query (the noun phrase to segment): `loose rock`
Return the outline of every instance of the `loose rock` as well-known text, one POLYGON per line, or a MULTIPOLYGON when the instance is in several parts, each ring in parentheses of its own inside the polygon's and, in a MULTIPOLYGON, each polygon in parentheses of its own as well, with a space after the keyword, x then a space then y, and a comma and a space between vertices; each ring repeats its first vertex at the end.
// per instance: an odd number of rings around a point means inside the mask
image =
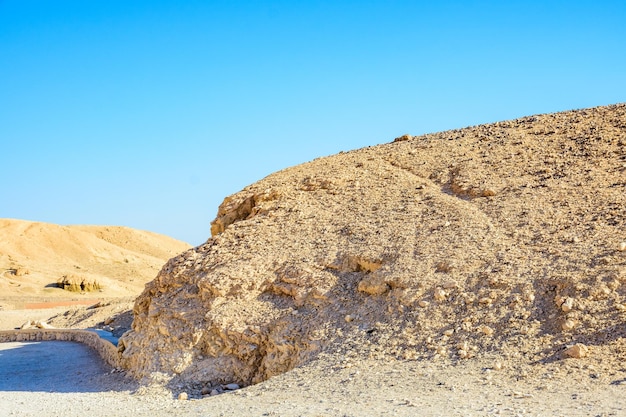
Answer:
POLYGON ((491 336, 494 334, 494 330, 490 326, 484 325, 483 325, 479 327, 479 331, 483 333, 483 334, 487 336, 491 336))
POLYGON ((564 351, 564 355, 571 358, 583 358, 588 356, 589 354, 589 348, 585 345, 581 343, 578 343, 568 348, 564 351))
POLYGON ((436 288, 434 292, 434 299, 441 302, 446 300, 447 295, 448 295, 446 291, 444 289, 440 288, 436 288))
POLYGON ((573 308, 574 304, 574 299, 570 297, 567 297, 563 302, 561 305, 561 307, 562 311, 566 313, 570 312, 573 308))
POLYGON ((577 325, 577 321, 573 319, 566 319, 562 324, 562 326, 561 326, 564 331, 569 331, 573 330, 576 326, 577 325))

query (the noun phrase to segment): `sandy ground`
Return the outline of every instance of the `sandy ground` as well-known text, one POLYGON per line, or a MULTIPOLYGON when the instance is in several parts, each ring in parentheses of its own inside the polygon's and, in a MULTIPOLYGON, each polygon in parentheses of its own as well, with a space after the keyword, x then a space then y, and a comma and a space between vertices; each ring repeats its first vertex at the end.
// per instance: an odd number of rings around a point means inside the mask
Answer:
POLYGON ((56 308, 43 309, 13 310, 0 310, 0 330, 10 330, 19 328, 28 321, 46 321, 56 314, 62 314, 69 309, 66 307, 58 307, 56 308))

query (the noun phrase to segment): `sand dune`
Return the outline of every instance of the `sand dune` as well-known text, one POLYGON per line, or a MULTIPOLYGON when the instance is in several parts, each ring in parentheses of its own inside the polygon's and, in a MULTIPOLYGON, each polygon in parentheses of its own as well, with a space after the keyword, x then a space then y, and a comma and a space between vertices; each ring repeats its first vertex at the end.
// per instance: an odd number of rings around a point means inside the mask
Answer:
POLYGON ((188 249, 190 245, 163 235, 116 226, 64 226, 53 224, 11 219, 0 219, 0 302, 5 308, 16 307, 26 302, 34 302, 49 299, 131 297, 137 295, 142 289, 145 283, 154 278, 164 263, 170 258, 188 249), (70 292, 56 287, 56 283, 63 275, 97 282, 102 285, 101 290, 82 294, 70 292))

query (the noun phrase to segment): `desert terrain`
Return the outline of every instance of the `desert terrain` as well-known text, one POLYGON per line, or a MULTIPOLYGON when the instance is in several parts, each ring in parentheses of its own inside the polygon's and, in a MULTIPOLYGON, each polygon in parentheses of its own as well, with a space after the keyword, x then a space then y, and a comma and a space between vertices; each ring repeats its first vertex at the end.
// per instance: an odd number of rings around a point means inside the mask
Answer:
POLYGON ((0 330, 15 329, 30 320, 50 320, 54 313, 68 313, 56 320, 57 327, 70 327, 85 319, 84 315, 97 316, 80 324, 84 327, 90 327, 106 318, 99 315, 115 312, 127 311, 146 283, 153 279, 165 262, 172 257, 190 248, 189 244, 162 235, 123 227, 107 226, 64 226, 46 223, 12 219, 0 219, 0 330), (64 281, 77 283, 77 287, 64 289, 57 284, 64 281), (99 309, 86 308, 99 304, 99 309), (79 288, 83 281, 88 287, 79 288), (72 318, 77 313, 81 319, 72 318), (96 287, 88 288, 95 283, 96 287))
POLYGON ((166 260, 189 248, 189 244, 164 236, 123 227, 107 226, 63 226, 45 223, 11 219, 0 219, 0 289, 2 296, 0 305, 5 307, 12 302, 11 296, 18 304, 10 306, 18 307, 20 299, 25 303, 49 300, 61 301, 73 293, 84 299, 111 298, 133 296, 142 290, 145 283, 153 278, 166 260), (101 287, 90 291, 64 291, 55 284, 64 277, 98 283, 101 287))
POLYGON ((143 236, 130 254, 119 248, 134 239, 88 227, 76 227, 81 243, 67 230, 48 237, 50 227, 10 221, 2 229, 12 231, 0 240, 0 259, 3 270, 1 328, 13 328, 25 320, 42 319, 56 327, 107 327, 121 335, 119 348, 124 370, 92 377, 99 381, 101 392, 0 392, 0 405, 15 416, 45 411, 31 407, 34 398, 52 398, 49 415, 122 413, 131 409, 134 415, 383 415, 625 415, 626 350, 626 104, 520 118, 519 119, 420 136, 403 135, 389 143, 322 158, 272 174, 223 201, 212 224, 212 237, 196 248, 160 243, 161 251, 150 252, 143 236), (74 296, 50 284, 71 273, 103 284, 101 289, 74 296), (36 302, 86 301, 95 305, 26 310, 36 302), (33 257, 46 255, 46 261, 28 263, 33 257))

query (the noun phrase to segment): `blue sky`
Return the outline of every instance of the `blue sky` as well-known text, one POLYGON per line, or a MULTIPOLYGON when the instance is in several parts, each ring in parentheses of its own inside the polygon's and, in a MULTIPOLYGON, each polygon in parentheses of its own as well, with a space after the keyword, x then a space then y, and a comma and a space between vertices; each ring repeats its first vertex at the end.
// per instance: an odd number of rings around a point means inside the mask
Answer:
POLYGON ((230 1, 0 0, 0 138, 2 161, 0 172, 0 217, 68 224, 122 225, 166 234, 197 246, 210 236, 210 225, 223 198, 277 170, 336 152, 387 142, 404 133, 421 134, 535 114, 626 102, 626 3, 622 1, 230 1))

